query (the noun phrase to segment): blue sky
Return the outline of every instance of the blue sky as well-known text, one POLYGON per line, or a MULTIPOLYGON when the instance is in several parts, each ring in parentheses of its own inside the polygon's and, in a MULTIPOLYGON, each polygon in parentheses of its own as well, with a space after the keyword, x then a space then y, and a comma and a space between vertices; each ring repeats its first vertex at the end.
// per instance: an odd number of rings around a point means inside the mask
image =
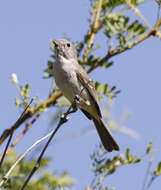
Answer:
MULTIPOLYGON (((43 72, 51 54, 49 47, 51 39, 62 38, 65 34, 73 41, 81 41, 88 28, 89 8, 89 1, 76 1, 72 0, 68 1, 62 0, 58 1, 48 0, 22 1, 18 0, 12 1, 7 0, 5 1, 0 1, 0 53, 1 51, 0 59, 1 71, 0 69, 1 92, 1 132, 15 122, 20 113, 14 103, 14 97, 19 95, 9 79, 12 73, 16 73, 19 79, 20 84, 24 84, 28 83, 32 86, 31 95, 44 99, 48 96, 51 84, 51 80, 43 79, 43 72)), ((90 74, 91 79, 107 82, 112 85, 116 85, 121 92, 116 99, 112 111, 113 116, 119 123, 122 113, 126 110, 130 110, 131 116, 126 123, 126 126, 136 131, 140 134, 140 139, 136 140, 122 133, 113 133, 121 147, 121 154, 125 151, 127 147, 131 148, 132 153, 141 155, 150 140, 155 140, 154 147, 157 151, 154 155, 154 163, 151 168, 156 168, 157 161, 161 160, 161 151, 160 147, 161 141, 160 137, 161 133, 160 110, 161 106, 160 69, 161 71, 160 58, 161 44, 159 39, 152 37, 131 50, 112 59, 116 63, 108 70, 99 69, 90 74)), ((58 143, 52 143, 46 153, 47 156, 52 156, 53 160, 50 168, 51 170, 60 172, 64 170, 68 171, 70 175, 76 178, 76 184, 75 189, 84 189, 92 180, 92 174, 89 169, 90 161, 90 155, 94 149, 99 140, 94 130, 89 135, 62 141, 58 143)), ((110 187, 115 187, 120 190, 127 189, 141 189, 147 166, 147 162, 144 164, 138 164, 134 166, 125 166, 119 169, 114 176, 110 176, 105 183, 110 187)), ((16 148, 17 153, 22 152, 45 133, 49 126, 51 114, 54 113, 54 107, 51 112, 44 113, 21 142, 16 148)), ((57 133, 57 139, 78 130, 87 128, 92 129, 94 125, 89 121, 79 112, 71 116, 70 121, 57 133)), ((140 9, 151 25, 156 22, 157 8, 155 3, 150 1, 146 4, 142 5, 140 9)), ((96 39, 96 43, 100 41, 104 45, 98 55, 103 55, 106 50, 104 38, 102 35, 96 39)), ((159 178, 151 185, 151 190, 159 189, 161 183, 159 178)), ((118 153, 112 153, 110 156, 118 153)))

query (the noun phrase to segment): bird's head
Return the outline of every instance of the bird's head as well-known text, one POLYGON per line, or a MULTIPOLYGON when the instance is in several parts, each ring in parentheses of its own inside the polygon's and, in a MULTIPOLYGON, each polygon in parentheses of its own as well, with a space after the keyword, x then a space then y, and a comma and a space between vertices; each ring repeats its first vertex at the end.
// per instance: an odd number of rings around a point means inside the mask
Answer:
POLYGON ((53 40, 52 43, 54 43, 56 58, 56 59, 60 59, 62 57, 68 60, 73 59, 77 59, 77 51, 73 44, 69 41, 65 39, 56 39, 58 40, 53 40))

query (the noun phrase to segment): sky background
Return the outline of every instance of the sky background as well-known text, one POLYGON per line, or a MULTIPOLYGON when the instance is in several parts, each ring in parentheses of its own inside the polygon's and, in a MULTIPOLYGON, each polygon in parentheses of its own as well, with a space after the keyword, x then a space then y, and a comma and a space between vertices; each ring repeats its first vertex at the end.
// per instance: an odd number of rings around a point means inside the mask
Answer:
MULTIPOLYGON (((64 35, 68 36, 73 42, 77 41, 81 41, 88 28, 89 10, 90 5, 88 0, 80 1, 71 0, 67 1, 63 0, 58 1, 50 0, 45 1, 41 0, 16 0, 12 1, 6 0, 0 0, 0 63, 1 67, 0 74, 1 92, 0 96, 1 100, 1 132, 13 124, 19 116, 20 112, 14 104, 14 97, 19 95, 9 79, 12 73, 16 73, 20 84, 24 85, 28 83, 32 86, 31 93, 32 97, 38 96, 42 100, 48 97, 51 84, 51 79, 43 79, 43 71, 46 67, 51 54, 50 47, 50 40, 64 37, 64 35)), ((123 113, 127 110, 132 114, 125 124, 128 128, 135 130, 141 137, 137 140, 119 132, 112 132, 121 148, 120 153, 124 153, 129 146, 133 154, 142 155, 149 141, 154 140, 154 147, 156 151, 153 156, 154 161, 151 169, 156 168, 158 160, 161 160, 161 99, 161 89, 160 85, 161 77, 160 73, 161 69, 160 59, 161 55, 161 44, 159 39, 154 37, 146 40, 131 50, 120 55, 116 56, 112 59, 115 63, 109 70, 100 69, 95 71, 90 74, 91 78, 105 83, 106 82, 117 87, 121 92, 114 101, 111 113, 114 119, 121 124, 121 118, 123 113)), ((60 173, 65 170, 76 179, 75 189, 79 190, 83 189, 92 182, 93 177, 92 173, 89 169, 90 161, 90 157, 95 147, 99 143, 99 139, 94 129, 93 124, 79 112, 70 116, 70 121, 58 132, 56 137, 57 143, 53 143, 47 150, 46 155, 52 157, 52 163, 49 169, 60 173), (76 131, 86 129, 86 128, 93 129, 92 132, 80 137, 67 139, 66 137, 76 131)), ((145 163, 129 166, 125 166, 117 170, 114 176, 109 176, 105 182, 109 187, 114 187, 119 190, 132 189, 142 189, 143 181, 148 163, 147 157, 145 163)), ((28 133, 16 147, 16 152, 21 153, 39 138, 46 134, 50 127, 50 119, 55 110, 54 108, 42 115, 40 119, 35 123, 28 133)), ((157 6, 152 0, 140 7, 143 14, 152 25, 156 22, 157 6)), ((103 56, 107 50, 106 41, 103 34, 96 38, 96 42, 101 42, 102 46, 100 50, 96 53, 103 56)), ((161 185, 161 179, 157 178, 149 189, 154 190, 159 189, 161 185)), ((109 157, 116 155, 117 153, 106 154, 109 157)), ((133 12, 131 16, 135 16, 133 12)))

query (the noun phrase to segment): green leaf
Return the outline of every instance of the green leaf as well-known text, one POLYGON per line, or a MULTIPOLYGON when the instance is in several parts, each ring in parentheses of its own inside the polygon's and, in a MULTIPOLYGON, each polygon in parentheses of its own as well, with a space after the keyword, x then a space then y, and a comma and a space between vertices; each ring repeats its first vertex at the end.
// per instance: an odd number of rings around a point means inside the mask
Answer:
POLYGON ((126 38, 122 35, 120 34, 118 38, 119 38, 120 47, 124 47, 126 43, 126 38))
MULTIPOLYGON (((74 182, 74 178, 72 178, 66 173, 68 172, 63 172, 59 175, 55 173, 50 172, 49 169, 50 159, 48 158, 42 158, 40 167, 38 171, 39 173, 36 177, 31 179, 26 188, 26 190, 35 189, 39 189, 43 190, 50 189, 54 190, 59 189, 57 188, 61 186, 63 188, 68 186, 68 187, 72 186, 74 182)), ((12 175, 4 184, 2 188, 2 189, 5 188, 6 190, 13 189, 20 189, 22 186, 26 178, 31 171, 36 162, 37 161, 33 159, 31 160, 27 160, 25 159, 21 161, 17 167, 13 170, 12 175)), ((11 152, 10 152, 6 158, 1 171, 0 176, 1 179, 6 174, 10 167, 14 164, 17 159, 17 155, 15 153, 11 152)))
POLYGON ((146 152, 147 154, 150 153, 152 145, 152 142, 150 141, 147 147, 146 152))
POLYGON ((146 27, 141 24, 140 24, 138 20, 135 20, 135 21, 128 25, 127 30, 127 36, 128 40, 132 40, 138 36, 142 34, 146 31, 147 27, 146 27))
POLYGON ((131 162, 130 150, 131 149, 127 148, 126 153, 126 158, 128 162, 131 162))
POLYGON ((16 106, 20 107, 21 106, 21 102, 16 96, 15 98, 15 102, 16 106))
POLYGON ((154 171, 154 174, 157 176, 161 175, 161 162, 159 162, 158 165, 157 169, 154 171))
POLYGON ((105 13, 110 9, 114 9, 114 8, 122 5, 125 4, 125 0, 104 0, 103 2, 102 9, 103 13, 105 13))
POLYGON ((23 100, 24 98, 24 100, 30 98, 30 95, 29 95, 31 87, 29 84, 27 84, 23 87, 24 86, 20 86, 20 90, 21 90, 20 94, 23 100))
POLYGON ((115 62, 112 61, 108 62, 105 66, 105 68, 107 68, 111 67, 114 63, 115 62))
POLYGON ((102 84, 97 81, 94 82, 95 86, 95 87, 97 94, 103 94, 107 96, 112 99, 112 98, 116 96, 116 94, 117 94, 121 91, 115 91, 116 89, 116 87, 114 86, 110 88, 108 84, 106 83, 104 83, 102 84))
POLYGON ((55 46, 53 40, 51 40, 50 43, 50 50, 53 51, 55 50, 55 46))
POLYGON ((102 20, 102 25, 104 25, 106 27, 104 31, 105 35, 109 38, 116 37, 114 38, 118 39, 118 47, 124 48, 122 47, 124 47, 140 35, 144 33, 147 29, 147 27, 142 25, 138 20, 134 20, 131 24, 129 17, 121 15, 114 13, 116 14, 111 14, 105 15, 105 16, 102 20))
POLYGON ((48 65, 47 69, 44 70, 45 74, 44 77, 47 78, 53 77, 53 66, 54 62, 50 61, 48 61, 47 65, 48 63, 48 65))
MULTIPOLYGON (((99 57, 96 57, 92 55, 91 54, 88 58, 87 63, 86 61, 86 65, 91 66, 98 62, 100 59, 99 57)), ((82 59, 79 59, 78 61, 80 65, 84 65, 84 62, 82 62, 82 59)))

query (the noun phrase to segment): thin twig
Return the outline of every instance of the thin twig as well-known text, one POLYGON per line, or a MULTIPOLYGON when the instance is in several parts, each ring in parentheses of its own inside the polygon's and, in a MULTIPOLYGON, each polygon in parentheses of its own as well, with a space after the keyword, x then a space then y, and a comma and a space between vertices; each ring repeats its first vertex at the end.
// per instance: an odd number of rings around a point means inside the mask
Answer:
POLYGON ((91 50, 95 36, 95 34, 96 34, 99 23, 99 19, 102 6, 102 0, 98 0, 98 5, 96 14, 95 18, 95 22, 93 23, 92 24, 88 33, 89 38, 88 43, 87 50, 86 48, 84 55, 83 54, 83 59, 84 65, 87 61, 87 58, 89 54, 91 51, 91 50))
POLYGON ((0 161, 0 173, 1 171, 1 167, 3 163, 5 156, 6 156, 8 147, 11 141, 13 134, 13 130, 12 133, 10 135, 7 143, 4 151, 0 161))
POLYGON ((128 6, 134 11, 137 16, 143 20, 146 25, 150 28, 152 28, 148 22, 138 9, 129 1, 131 0, 125 0, 128 6))
MULTIPOLYGON (((19 157, 9 170, 6 175, 5 175, 0 183, 0 188, 3 185, 6 180, 8 180, 9 177, 11 173, 14 169, 25 156, 37 145, 39 144, 50 136, 52 135, 53 137, 54 135, 60 126, 60 122, 61 122, 61 126, 63 124, 62 121, 63 121, 63 117, 62 116, 58 125, 56 129, 53 129, 50 133, 38 140, 31 146, 20 156, 19 157)), ((71 109, 73 105, 74 104, 72 104, 64 115, 64 122, 66 118, 66 122, 67 120, 67 114, 68 116, 71 112, 72 113, 71 109)), ((40 162, 41 159, 46 149, 51 140, 49 139, 50 141, 48 141, 43 150, 41 154, 40 153, 41 158, 39 157, 38 161, 40 162)))
POLYGON ((21 120, 24 115, 29 107, 33 101, 33 98, 32 98, 29 103, 26 107, 23 112, 20 116, 19 119, 15 122, 17 123, 21 120))
POLYGON ((161 39, 161 34, 158 30, 161 25, 161 18, 160 18, 154 27, 154 31, 155 29, 154 34, 154 35, 161 39))
POLYGON ((12 166, 7 173, 3 178, 1 182, 0 183, 0 188, 4 183, 9 177, 9 176, 14 169, 25 156, 37 145, 46 139, 50 136, 51 136, 54 130, 51 131, 51 132, 42 138, 38 140, 31 146, 20 156, 19 157, 17 160, 12 166))
POLYGON ((1 145, 8 136, 9 136, 12 131, 16 129, 25 121, 30 118, 40 110, 41 108, 48 107, 55 104, 57 99, 62 96, 62 92, 60 91, 56 93, 54 93, 47 99, 42 103, 40 104, 34 105, 36 106, 32 108, 28 108, 22 117, 9 128, 5 130, 2 134, 0 138, 0 143, 1 145))
MULTIPOLYGON (((0 163, 0 169, 1 169, 3 162, 7 152, 7 150, 13 136, 14 130, 14 128, 9 135, 10 135, 7 143, 1 158, 0 163)), ((29 107, 31 104, 33 100, 33 97, 22 113, 18 119, 15 124, 15 126, 17 122, 18 123, 24 115, 26 111, 29 107)))
MULTIPOLYGON (((126 2, 131 9, 136 13, 136 15, 142 19, 148 27, 149 28, 152 30, 154 29, 154 27, 152 28, 151 26, 145 18, 141 13, 130 1, 131 0, 126 0, 126 2)), ((161 34, 158 30, 159 27, 155 27, 155 35, 161 39, 161 34)), ((158 19, 159 21, 159 18, 158 19)))
POLYGON ((127 46, 121 49, 115 49, 117 50, 113 49, 112 51, 109 50, 106 56, 101 59, 95 64, 94 64, 90 67, 89 68, 87 71, 89 73, 99 66, 106 62, 112 57, 118 54, 120 54, 132 48, 142 42, 146 39, 152 36, 156 36, 160 38, 161 40, 161 36, 160 33, 156 30, 160 27, 161 23, 161 19, 159 19, 157 23, 150 31, 145 34, 144 34, 138 39, 131 44, 130 44, 127 46))
POLYGON ((16 139, 11 145, 9 149, 7 150, 6 154, 8 154, 16 145, 24 136, 30 128, 39 117, 40 116, 42 112, 41 112, 37 114, 30 123, 25 126, 25 128, 19 135, 16 139))
POLYGON ((66 113, 64 113, 61 117, 59 122, 56 128, 51 135, 49 139, 45 145, 44 148, 41 153, 34 167, 27 178, 20 190, 24 190, 24 189, 30 180, 33 175, 40 166, 40 163, 43 156, 49 144, 58 130, 64 123, 68 121, 68 120, 67 116, 72 113, 76 111, 76 109, 74 109, 75 105, 75 103, 73 103, 69 108, 66 113), (73 108, 73 111, 70 110, 73 108))
POLYGON ((21 188, 21 190, 23 190, 26 186, 30 180, 33 175, 40 166, 40 162, 42 158, 43 154, 44 156, 45 151, 47 148, 50 142, 60 127, 63 123, 59 123, 55 130, 53 131, 49 139, 40 155, 38 159, 37 160, 37 161, 34 167, 27 178, 25 182, 21 188))
POLYGON ((160 16, 161 5, 158 4, 157 17, 156 24, 158 20, 159 20, 160 16))
POLYGON ((146 189, 146 185, 148 177, 150 173, 150 171, 152 164, 152 160, 153 162, 152 156, 149 161, 148 167, 147 168, 146 173, 143 184, 142 190, 145 190, 146 189))
POLYGON ((153 174, 152 175, 152 176, 147 186, 147 189, 149 189, 151 185, 156 178, 157 177, 159 177, 157 175, 153 174))

